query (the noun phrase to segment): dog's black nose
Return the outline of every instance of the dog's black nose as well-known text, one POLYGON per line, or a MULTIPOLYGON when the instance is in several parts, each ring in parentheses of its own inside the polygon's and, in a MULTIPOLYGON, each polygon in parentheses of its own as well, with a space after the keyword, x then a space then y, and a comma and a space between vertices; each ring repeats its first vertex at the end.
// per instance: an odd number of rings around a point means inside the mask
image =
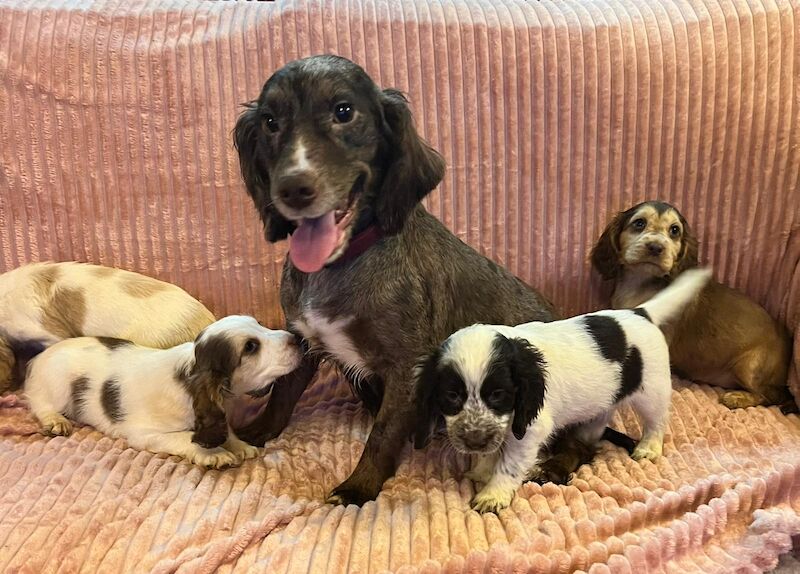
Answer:
POLYGON ((467 448, 477 450, 484 448, 487 442, 487 436, 481 431, 466 431, 461 437, 464 444, 467 448))
POLYGON ((664 248, 661 244, 657 243, 648 243, 647 248, 650 255, 655 256, 659 256, 664 252, 664 248))
POLYGON ((281 178, 278 183, 278 197, 289 207, 295 209, 302 209, 311 205, 316 197, 317 193, 312 181, 309 177, 303 174, 295 174, 297 175, 286 176, 281 178))

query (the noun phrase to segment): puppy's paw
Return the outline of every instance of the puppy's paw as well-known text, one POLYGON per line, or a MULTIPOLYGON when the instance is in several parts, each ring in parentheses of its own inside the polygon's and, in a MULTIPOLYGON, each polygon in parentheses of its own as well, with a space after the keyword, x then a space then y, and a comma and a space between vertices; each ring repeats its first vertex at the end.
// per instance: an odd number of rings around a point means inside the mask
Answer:
POLYGON ((369 501, 375 500, 380 492, 382 484, 372 477, 367 477, 366 480, 360 480, 354 475, 334 489, 326 499, 326 503, 338 505, 348 505, 352 504, 360 506, 369 501))
POLYGON ((652 461, 654 461, 661 456, 661 449, 657 449, 651 446, 639 444, 634 450, 631 456, 634 460, 639 461, 645 459, 652 461))
POLYGON ((68 436, 72 433, 73 429, 72 423, 63 416, 57 413, 53 413, 42 418, 41 421, 42 433, 49 436, 68 436))
POLYGON ((257 457, 260 453, 260 449, 241 440, 232 436, 226 442, 223 446, 225 449, 233 453, 237 458, 238 464, 248 459, 257 457))
POLYGON ((192 455, 191 460, 192 463, 208 468, 219 469, 233 466, 239 463, 239 459, 237 455, 221 447, 211 449, 200 449, 192 455))
POLYGON ((746 408, 761 405, 761 400, 753 394, 747 391, 738 390, 736 391, 730 391, 726 392, 721 396, 720 401, 723 405, 730 409, 746 408))
POLYGON ((508 488, 488 487, 484 488, 473 497, 470 503, 471 508, 482 514, 485 513, 497 513, 501 510, 509 506, 514 496, 514 490, 508 488))

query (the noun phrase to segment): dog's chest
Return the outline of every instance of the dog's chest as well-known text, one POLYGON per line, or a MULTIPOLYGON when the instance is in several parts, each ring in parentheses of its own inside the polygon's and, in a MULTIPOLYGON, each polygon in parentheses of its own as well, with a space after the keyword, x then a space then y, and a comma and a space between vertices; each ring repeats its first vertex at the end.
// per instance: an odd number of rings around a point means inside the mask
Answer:
POLYGON ((312 352, 321 352, 334 358, 341 366, 357 375, 365 376, 371 374, 371 370, 349 333, 353 322, 353 317, 328 318, 319 312, 308 308, 296 319, 292 322, 292 326, 309 342, 312 352))

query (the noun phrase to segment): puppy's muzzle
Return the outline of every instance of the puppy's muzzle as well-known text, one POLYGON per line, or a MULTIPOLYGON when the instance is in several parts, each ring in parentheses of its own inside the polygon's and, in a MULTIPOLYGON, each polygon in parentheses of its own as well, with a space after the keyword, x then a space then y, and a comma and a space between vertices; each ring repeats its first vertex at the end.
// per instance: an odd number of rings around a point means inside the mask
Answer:
POLYGON ((475 451, 481 451, 485 449, 491 441, 491 436, 481 430, 471 430, 463 432, 459 435, 459 439, 467 449, 475 451))

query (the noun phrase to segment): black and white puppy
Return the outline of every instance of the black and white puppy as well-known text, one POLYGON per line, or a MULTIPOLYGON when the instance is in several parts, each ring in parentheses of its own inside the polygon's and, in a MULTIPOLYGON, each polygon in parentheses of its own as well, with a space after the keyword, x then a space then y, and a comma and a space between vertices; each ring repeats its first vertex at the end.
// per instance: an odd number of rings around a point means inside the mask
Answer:
POLYGON ((300 364, 301 356, 296 338, 288 332, 266 329, 250 316, 228 316, 206 327, 194 341, 163 350, 139 346, 124 340, 101 337, 79 337, 58 342, 41 353, 30 363, 25 386, 31 409, 46 434, 67 436, 72 432, 71 419, 88 424, 109 435, 124 438, 135 448, 182 456, 199 465, 217 468, 232 465, 257 455, 258 449, 238 439, 227 424, 225 409, 227 400, 247 395, 267 396, 276 378, 288 374, 300 364))
POLYGON ((687 270, 670 286, 636 309, 597 312, 551 323, 533 322, 517 326, 475 325, 457 331, 417 368, 419 420, 415 442, 417 448, 425 447, 440 416, 444 418, 450 443, 460 452, 473 455, 473 465, 468 477, 484 485, 470 503, 478 512, 497 511, 509 505, 517 488, 535 471, 541 448, 555 432, 572 425, 581 425, 578 431, 589 444, 599 440, 618 405, 629 401, 643 423, 643 435, 632 455, 634 459, 655 459, 661 455, 664 433, 668 422, 671 393, 671 379, 668 346, 660 328, 696 297, 711 275, 709 270, 687 270))

